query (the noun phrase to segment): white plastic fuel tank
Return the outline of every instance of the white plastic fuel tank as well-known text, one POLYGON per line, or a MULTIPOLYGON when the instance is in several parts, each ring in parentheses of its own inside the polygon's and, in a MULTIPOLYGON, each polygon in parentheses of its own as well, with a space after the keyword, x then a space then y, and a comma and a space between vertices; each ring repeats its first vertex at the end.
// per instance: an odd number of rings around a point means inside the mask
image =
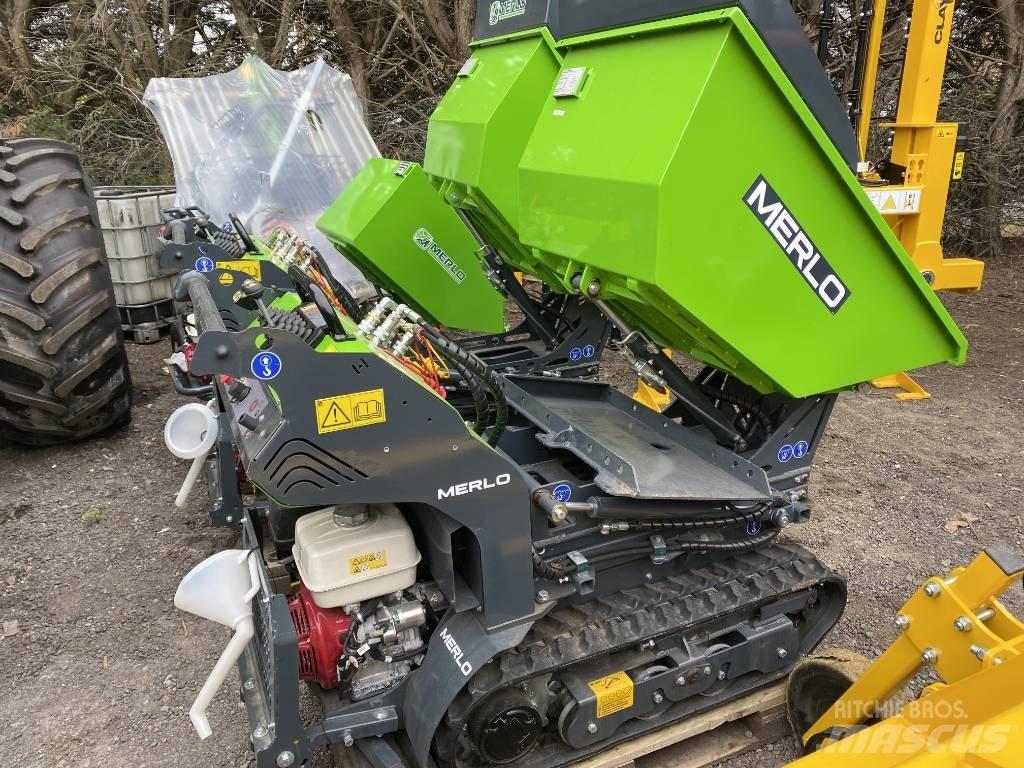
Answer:
POLYGON ((402 590, 414 584, 416 568, 420 558, 411 530, 400 510, 393 504, 341 505, 320 510, 301 517, 296 523, 293 553, 301 579, 312 594, 317 605, 327 608, 348 605, 402 590))

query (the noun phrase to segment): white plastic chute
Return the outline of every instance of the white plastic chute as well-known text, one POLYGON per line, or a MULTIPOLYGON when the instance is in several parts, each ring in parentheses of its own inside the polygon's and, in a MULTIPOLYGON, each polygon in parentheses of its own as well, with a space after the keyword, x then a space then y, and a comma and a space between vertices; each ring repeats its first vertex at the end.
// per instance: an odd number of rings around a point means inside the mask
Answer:
POLYGON ((380 155, 363 121, 361 106, 349 76, 318 60, 292 73, 275 70, 257 57, 249 55, 235 71, 199 78, 153 78, 147 86, 143 101, 156 118, 173 159, 178 205, 198 205, 219 224, 227 224, 229 212, 236 214, 251 231, 264 236, 281 224, 287 225, 322 253, 337 278, 358 298, 369 294, 373 289, 356 268, 346 261, 314 226, 319 217, 371 157, 380 155))
POLYGON ((253 553, 247 550, 224 550, 210 557, 198 564, 182 579, 174 598, 174 605, 178 609, 231 628, 233 635, 190 709, 190 718, 200 738, 205 739, 213 733, 206 712, 213 698, 241 656, 254 634, 254 627, 251 602, 258 592, 260 584, 253 553))

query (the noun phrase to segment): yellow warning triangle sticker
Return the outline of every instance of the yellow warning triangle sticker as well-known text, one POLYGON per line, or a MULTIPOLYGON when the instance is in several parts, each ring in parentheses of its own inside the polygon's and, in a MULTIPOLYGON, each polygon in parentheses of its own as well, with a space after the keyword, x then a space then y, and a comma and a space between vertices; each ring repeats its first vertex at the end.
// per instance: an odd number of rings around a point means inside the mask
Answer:
POLYGON ((317 430, 319 434, 326 434, 342 430, 363 427, 386 422, 385 399, 383 388, 316 399, 314 402, 317 430))
POLYGON ((326 429, 351 423, 351 419, 346 415, 337 402, 332 402, 327 412, 319 425, 321 429, 326 429))
POLYGON ((890 192, 886 197, 880 209, 880 210, 884 211, 891 210, 895 210, 897 206, 896 206, 894 198, 890 192))

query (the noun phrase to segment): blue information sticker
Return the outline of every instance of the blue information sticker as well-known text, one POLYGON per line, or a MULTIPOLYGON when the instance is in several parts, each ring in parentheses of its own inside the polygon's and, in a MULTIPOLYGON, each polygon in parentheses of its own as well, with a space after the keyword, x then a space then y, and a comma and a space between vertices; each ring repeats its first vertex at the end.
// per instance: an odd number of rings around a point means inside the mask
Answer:
POLYGON ((802 459, 808 453, 808 443, 802 440, 793 445, 793 457, 797 459, 802 459))
POLYGON ((580 348, 575 347, 570 350, 570 360, 577 361, 581 359, 583 353, 580 348))
POLYGON ((195 265, 197 271, 204 273, 208 273, 213 271, 215 267, 215 263, 210 257, 202 256, 196 260, 195 265))
POLYGON ((794 446, 787 444, 781 447, 778 452, 778 460, 783 463, 789 462, 794 456, 794 446))
POLYGON ((747 523, 746 527, 746 531, 748 535, 755 535, 761 531, 763 527, 762 521, 752 521, 747 523))
POLYGON ((587 344, 583 349, 583 357, 590 358, 594 356, 596 351, 594 346, 587 344))
POLYGON ((552 492, 553 496, 560 502, 566 503, 570 500, 572 492, 571 488, 568 484, 562 483, 555 487, 552 492))
POLYGON ((280 373, 282 366, 281 360, 274 352, 261 352, 253 357, 251 364, 251 370, 253 375, 262 380, 269 380, 274 378, 280 373))

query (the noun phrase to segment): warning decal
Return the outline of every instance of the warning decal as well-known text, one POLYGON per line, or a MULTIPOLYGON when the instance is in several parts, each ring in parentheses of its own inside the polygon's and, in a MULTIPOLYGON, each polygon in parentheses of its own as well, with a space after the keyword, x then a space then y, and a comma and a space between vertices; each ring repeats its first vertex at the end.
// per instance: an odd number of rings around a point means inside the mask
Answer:
POLYGON ((320 435, 342 430, 386 422, 384 394, 383 388, 367 391, 324 398, 315 400, 315 406, 317 430, 320 435))
POLYGON ((634 684, 630 677, 624 672, 617 672, 587 684, 596 696, 596 717, 601 718, 632 707, 634 702, 634 684))
POLYGON ((378 551, 357 556, 349 559, 349 567, 351 575, 356 575, 367 572, 373 569, 383 568, 387 566, 387 553, 383 550, 378 551))
POLYGON ((261 261, 250 259, 237 259, 239 260, 221 261, 216 262, 217 269, 231 270, 243 273, 257 280, 261 280, 261 268, 262 266, 261 261))
POLYGON ((867 195, 874 206, 883 214, 895 214, 918 213, 920 209, 921 195, 921 188, 901 188, 884 188, 876 190, 867 190, 867 195))
POLYGON ((965 152, 961 151, 954 154, 954 163, 952 173, 952 180, 962 180, 965 160, 965 152))

